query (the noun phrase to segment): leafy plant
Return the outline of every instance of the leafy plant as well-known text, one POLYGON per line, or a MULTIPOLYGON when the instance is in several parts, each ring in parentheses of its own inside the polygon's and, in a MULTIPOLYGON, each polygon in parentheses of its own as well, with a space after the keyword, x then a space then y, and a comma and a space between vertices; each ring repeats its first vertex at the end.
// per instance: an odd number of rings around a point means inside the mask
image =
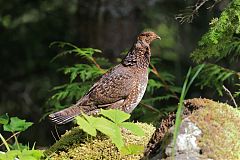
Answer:
MULTIPOLYGON (((214 18, 211 22, 209 31, 204 35, 202 37, 198 44, 198 48, 191 54, 191 57, 195 63, 206 63, 204 69, 198 78, 198 84, 202 88, 209 87, 217 90, 217 91, 222 97, 223 93, 224 85, 228 84, 229 85, 233 86, 239 83, 240 74, 237 65, 239 61, 240 51, 240 43, 239 39, 240 29, 240 0, 232 0, 226 8, 221 14, 219 18, 214 18), (222 66, 222 62, 224 62, 225 66, 222 66), (210 60, 213 63, 209 63, 210 60), (231 65, 227 65, 228 62, 231 65)), ((231 92, 238 92, 234 90, 235 87, 232 87, 233 91, 231 92)), ((238 94, 235 94, 236 97, 238 94)))
MULTIPOLYGON (((202 86, 201 87, 202 90, 205 87, 215 88, 217 92, 221 95, 223 95, 222 89, 223 89, 224 82, 226 81, 230 82, 234 82, 234 79, 238 73, 236 71, 225 68, 214 64, 206 64, 204 68, 201 72, 201 73, 198 77, 198 82, 196 85, 202 86)), ((199 66, 198 65, 195 69, 195 70, 198 69, 199 66)))
POLYGON ((142 129, 135 124, 131 122, 124 122, 130 118, 130 114, 124 112, 119 110, 109 109, 110 110, 105 110, 101 109, 100 113, 101 117, 95 117, 82 114, 84 116, 80 116, 76 117, 77 124, 79 125, 81 129, 90 135, 95 137, 97 135, 97 131, 99 131, 104 134, 108 136, 116 146, 122 154, 135 154, 143 151, 144 147, 143 146, 135 145, 130 145, 126 146, 124 143, 123 138, 121 132, 122 128, 128 129, 129 131, 138 136, 144 136, 144 133, 142 129))
POLYGON ((33 123, 31 122, 26 122, 26 120, 22 120, 17 117, 13 117, 9 118, 8 114, 6 114, 0 116, 0 124, 3 125, 3 130, 7 132, 11 132, 12 134, 12 136, 10 138, 6 139, 3 137, 1 133, 0 134, 0 138, 5 146, 7 150, 7 152, 5 153, 1 153, 0 156, 0 160, 8 160, 17 158, 22 159, 28 159, 39 160, 43 155, 43 151, 34 149, 34 145, 31 150, 29 147, 30 146, 25 146, 18 142, 17 135, 18 135, 23 131, 24 131, 30 127, 33 123), (8 141, 12 138, 14 138, 15 142, 13 145, 8 144, 7 141, 8 141), (12 150, 10 149, 11 147, 12 149, 12 150))

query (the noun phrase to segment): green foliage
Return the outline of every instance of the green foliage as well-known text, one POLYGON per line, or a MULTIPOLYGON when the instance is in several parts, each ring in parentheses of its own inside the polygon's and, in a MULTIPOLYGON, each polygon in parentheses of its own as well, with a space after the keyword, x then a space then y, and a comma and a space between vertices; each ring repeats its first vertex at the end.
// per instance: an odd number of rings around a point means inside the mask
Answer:
POLYGON ((86 91, 91 87, 91 83, 90 85, 89 82, 84 83, 84 85, 81 83, 73 82, 75 83, 66 84, 54 87, 52 90, 53 91, 57 92, 56 93, 50 97, 48 103, 51 105, 55 105, 53 106, 57 109, 60 109, 64 107, 61 103, 63 100, 63 102, 67 102, 67 104, 71 103, 74 100, 78 99, 86 93, 86 91))
MULTIPOLYGON (((184 82, 182 90, 180 99, 178 105, 178 109, 176 115, 175 126, 174 135, 173 133, 173 138, 174 146, 176 146, 176 142, 180 127, 182 119, 182 113, 184 109, 184 105, 183 103, 187 93, 189 89, 193 82, 199 74, 204 67, 205 65, 203 64, 201 65, 200 65, 198 69, 192 73, 192 68, 190 67, 188 71, 187 75, 184 82), (192 76, 190 75, 193 74, 192 76), (189 78, 191 77, 191 79, 189 78), (190 79, 190 82, 189 80, 190 79)), ((174 157, 175 152, 175 148, 173 146, 172 157, 174 157)))
POLYGON ((25 149, 21 151, 19 150, 13 150, 9 151, 4 154, 1 154, 0 152, 0 160, 12 160, 16 158, 20 159, 21 160, 40 160, 43 155, 43 151, 39 150, 35 150, 33 149, 29 150, 25 150, 25 149))
MULTIPOLYGON (((225 81, 234 81, 234 75, 235 77, 238 73, 233 70, 230 70, 214 64, 206 64, 204 68, 201 72, 198 77, 198 81, 197 85, 201 86, 201 89, 205 87, 208 87, 216 89, 217 92, 221 95, 223 95, 222 88, 223 85, 225 81)), ((199 66, 198 66, 194 68, 196 69, 195 70, 199 68, 199 66)))
POLYGON ((122 148, 121 152, 123 155, 127 155, 131 154, 131 155, 135 154, 139 154, 143 152, 144 150, 144 146, 132 144, 131 144, 127 146, 122 148))
POLYGON ((3 125, 4 132, 5 131, 13 132, 20 131, 20 132, 24 131, 31 126, 32 126, 33 123, 31 122, 26 122, 26 120, 22 120, 17 117, 11 117, 10 119, 10 123, 6 124, 3 125))
POLYGON ((82 64, 76 64, 72 67, 68 67, 64 68, 64 74, 70 74, 70 83, 71 83, 75 80, 78 75, 83 82, 84 82, 88 80, 93 80, 98 77, 104 72, 94 65, 82 64))
POLYGON ((119 110, 115 110, 111 109, 109 110, 101 110, 100 114, 108 118, 112 121, 118 125, 130 118, 130 114, 128 114, 119 110))
POLYGON ((0 124, 4 125, 3 126, 3 130, 5 131, 12 132, 13 135, 8 139, 6 140, 0 133, 0 138, 5 146, 7 150, 8 151, 4 153, 0 153, 0 160, 8 160, 18 158, 21 160, 29 159, 30 160, 40 160, 40 159, 43 155, 43 151, 39 150, 35 150, 33 145, 32 149, 29 149, 29 146, 25 146, 18 142, 17 135, 21 133, 20 132, 24 131, 30 127, 33 123, 31 122, 26 122, 26 120, 22 120, 17 117, 11 117, 9 121, 8 113, 0 116, 0 124), (11 145, 6 142, 12 138, 13 136, 15 140, 15 144, 11 145), (11 148, 12 150, 9 149, 11 148))
POLYGON ((166 72, 160 72, 154 64, 156 64, 158 67, 157 62, 161 60, 154 58, 151 64, 149 69, 150 73, 148 84, 145 95, 142 101, 144 103, 151 106, 156 106, 161 102, 165 101, 169 101, 174 100, 172 99, 178 100, 178 95, 181 91, 181 88, 177 86, 176 85, 174 82, 175 81, 175 77, 170 73, 166 72))
POLYGON ((208 64, 205 66, 198 79, 199 81, 198 85, 202 86, 200 88, 208 87, 216 89, 219 95, 223 96, 223 87, 224 83, 233 85, 235 83, 239 83, 239 79, 240 75, 239 71, 235 67, 229 68, 223 67, 218 64, 222 64, 221 61, 227 62, 226 60, 230 60, 229 63, 238 63, 238 59, 240 51, 240 41, 239 37, 240 31, 240 0, 232 0, 229 5, 222 13, 219 18, 214 18, 210 24, 211 25, 209 30, 201 39, 198 44, 198 48, 191 54, 193 60, 198 63, 202 63, 210 60, 214 60, 215 64, 208 64))
POLYGON ((229 55, 232 60, 234 60, 238 55, 239 57, 240 50, 239 43, 240 45, 239 37, 236 35, 240 34, 240 2, 239 0, 235 0, 230 3, 230 4, 222 13, 219 19, 213 19, 211 23, 210 22, 211 26, 209 30, 202 38, 199 42, 198 45, 198 49, 195 50, 192 54, 192 56, 193 60, 199 63, 211 58, 214 59, 212 58, 219 60, 229 55))
POLYGON ((94 63, 95 63, 95 59, 93 58, 93 54, 96 53, 101 53, 101 51, 97 49, 89 48, 79 48, 76 46, 70 43, 64 42, 54 42, 50 44, 50 48, 51 47, 54 45, 56 45, 61 48, 68 47, 72 48, 67 50, 66 50, 60 53, 51 60, 54 61, 56 59, 65 55, 72 54, 85 58, 90 61, 94 63))
POLYGON ((9 120, 9 117, 7 113, 5 114, 0 116, 0 124, 4 124, 2 125, 8 124, 9 120))
POLYGON ((110 110, 101 110, 100 115, 102 115, 105 117, 98 117, 88 116, 84 114, 81 114, 84 116, 80 117, 80 116, 76 117, 77 124, 79 125, 81 129, 90 135, 95 137, 97 134, 97 130, 104 134, 108 136, 116 146, 122 154, 136 154, 143 151, 143 146, 134 145, 126 146, 124 143, 123 138, 121 132, 121 128, 125 128, 127 129, 134 134, 138 136, 144 136, 144 133, 142 129, 137 125, 133 123, 129 122, 123 122, 130 118, 130 115, 122 111, 118 110, 108 109, 110 110))
POLYGON ((238 85, 238 91, 235 92, 234 96, 240 98, 240 84, 236 84, 237 87, 238 85))

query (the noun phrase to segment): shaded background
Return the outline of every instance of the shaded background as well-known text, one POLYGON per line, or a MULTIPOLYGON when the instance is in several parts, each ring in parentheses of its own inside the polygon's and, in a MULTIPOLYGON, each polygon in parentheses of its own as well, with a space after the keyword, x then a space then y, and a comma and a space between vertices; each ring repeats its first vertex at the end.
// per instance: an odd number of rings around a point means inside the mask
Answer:
MULTIPOLYGON (((102 56, 108 58, 115 63, 118 56, 124 51, 130 48, 136 37, 142 31, 148 29, 157 32, 163 39, 159 42, 154 42, 152 49, 152 54, 161 58, 161 63, 165 64, 165 70, 172 70, 176 78, 177 84, 181 84, 187 69, 192 63, 189 57, 190 53, 196 46, 199 39, 208 29, 210 20, 214 17, 218 16, 225 5, 222 3, 209 12, 203 8, 191 24, 181 24, 175 20, 174 16, 187 6, 191 5, 195 1, 169 0, 88 0, 67 0, 49 1, 37 0, 33 1, 29 0, 16 0, 6 1, 0 0, 0 63, 1 67, 0 76, 0 115, 7 112, 11 116, 15 116, 26 119, 35 123, 21 138, 23 142, 32 142, 36 141, 38 146, 49 146, 54 140, 50 130, 54 130, 53 126, 46 120, 39 122, 44 113, 44 109, 48 107, 45 103, 51 94, 50 89, 55 86, 66 82, 66 78, 56 70, 65 64, 73 61, 67 58, 61 61, 54 62, 50 62, 53 57, 60 52, 57 48, 49 48, 49 44, 54 41, 64 41, 72 43, 80 47, 88 47, 97 48, 103 51, 102 56)), ((201 94, 197 91, 193 91, 191 96, 198 96, 201 94)))

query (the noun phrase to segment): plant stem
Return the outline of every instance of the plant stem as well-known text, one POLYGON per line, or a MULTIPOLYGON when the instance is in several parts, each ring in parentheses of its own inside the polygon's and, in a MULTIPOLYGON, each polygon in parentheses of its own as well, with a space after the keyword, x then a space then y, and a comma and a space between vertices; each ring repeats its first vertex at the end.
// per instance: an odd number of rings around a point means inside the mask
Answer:
POLYGON ((9 150, 10 152, 10 149, 6 141, 2 135, 0 133, 0 138, 4 144, 8 152, 9 150))
POLYGON ((15 135, 13 131, 13 136, 15 140, 16 145, 17 143, 18 150, 20 150, 20 148, 16 134, 15 135))
POLYGON ((183 102, 188 91, 193 82, 203 68, 204 68, 205 64, 202 64, 195 73, 192 77, 190 81, 189 80, 191 74, 192 68, 190 67, 187 74, 186 79, 185 79, 181 94, 180 100, 178 105, 178 109, 176 115, 175 126, 173 138, 173 143, 172 154, 172 158, 174 157, 175 153, 175 149, 177 138, 179 131, 181 123, 181 118, 182 112, 184 107, 183 102))
MULTIPOLYGON (((17 135, 21 132, 17 132, 12 135, 7 139, 6 138, 6 142, 7 142, 13 137, 16 135, 17 135)), ((1 145, 0 143, 0 147, 4 144, 3 142, 1 145)))

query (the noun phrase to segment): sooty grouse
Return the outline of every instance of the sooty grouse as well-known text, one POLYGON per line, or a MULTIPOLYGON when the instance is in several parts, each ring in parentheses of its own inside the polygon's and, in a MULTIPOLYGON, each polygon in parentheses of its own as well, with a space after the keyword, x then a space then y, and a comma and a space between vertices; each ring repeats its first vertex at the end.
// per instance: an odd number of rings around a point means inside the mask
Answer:
POLYGON ((156 39, 161 39, 153 32, 142 32, 137 38, 137 40, 121 63, 111 69, 101 77, 79 101, 75 104, 65 109, 55 113, 49 115, 50 120, 57 124, 64 124, 69 122, 73 120, 75 116, 81 114, 81 112, 85 113, 89 115, 93 114, 97 114, 101 108, 109 109, 111 108, 115 109, 119 109, 128 113, 131 113, 136 106, 138 105, 142 98, 146 89, 148 81, 148 68, 150 61, 151 52, 150 51, 150 43, 156 39))

